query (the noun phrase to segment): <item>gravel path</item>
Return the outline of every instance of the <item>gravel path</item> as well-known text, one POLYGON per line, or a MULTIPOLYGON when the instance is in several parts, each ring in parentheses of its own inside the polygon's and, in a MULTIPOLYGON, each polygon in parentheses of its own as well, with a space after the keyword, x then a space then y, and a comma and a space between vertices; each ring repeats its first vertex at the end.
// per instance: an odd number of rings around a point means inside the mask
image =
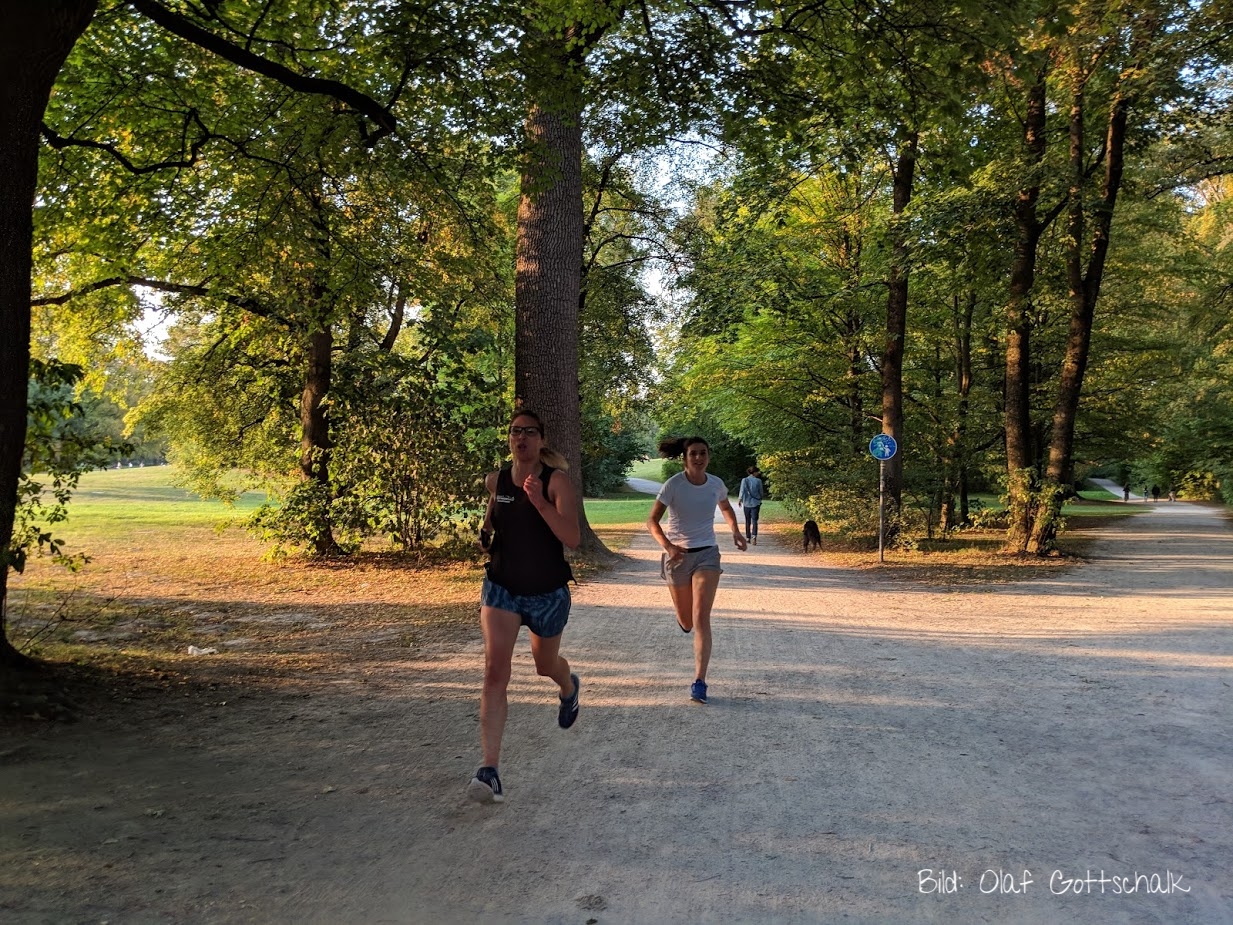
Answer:
POLYGON ((0 922, 501 923, 1128 923, 1233 922, 1233 533, 1214 508, 1165 502, 1100 534, 1090 562, 1029 583, 937 588, 845 571, 770 541, 743 554, 725 545, 708 706, 688 701, 692 652, 673 620, 650 538, 640 537, 620 570, 578 589, 563 650, 583 679, 583 714, 574 730, 557 730, 552 685, 536 676, 524 641, 516 654, 502 775, 509 799, 495 808, 469 804, 463 790, 477 760, 479 639, 414 661, 388 658, 301 694, 242 700, 194 730, 168 724, 119 732, 88 725, 55 729, 35 741, 0 744, 0 922))

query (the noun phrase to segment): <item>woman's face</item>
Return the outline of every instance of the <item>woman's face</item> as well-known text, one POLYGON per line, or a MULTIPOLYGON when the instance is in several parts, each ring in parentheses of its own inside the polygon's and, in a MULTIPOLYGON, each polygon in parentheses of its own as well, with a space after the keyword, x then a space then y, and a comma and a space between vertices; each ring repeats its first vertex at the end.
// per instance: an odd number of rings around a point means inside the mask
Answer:
POLYGON ((705 443, 698 442, 690 444, 686 449, 684 456, 684 466, 687 472, 697 475, 705 473, 709 460, 709 448, 705 443))
POLYGON ((535 418, 519 414, 511 423, 509 431, 509 444, 512 455, 516 458, 524 462, 536 459, 543 445, 543 435, 539 424, 535 418))

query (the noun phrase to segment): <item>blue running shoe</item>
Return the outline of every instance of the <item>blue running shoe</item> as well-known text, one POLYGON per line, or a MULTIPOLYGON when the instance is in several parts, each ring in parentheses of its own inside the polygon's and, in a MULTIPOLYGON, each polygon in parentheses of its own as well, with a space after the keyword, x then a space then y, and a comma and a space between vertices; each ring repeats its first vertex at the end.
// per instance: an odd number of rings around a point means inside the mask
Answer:
POLYGON ((568 729, 574 724, 579 712, 579 704, 580 682, 577 674, 570 674, 574 687, 573 694, 569 697, 560 698, 560 703, 558 720, 559 726, 563 729, 568 729))
POLYGON ((478 803, 499 803, 504 801, 503 789, 496 768, 488 766, 484 766, 479 769, 467 788, 467 796, 478 803))
POLYGON ((691 686, 691 699, 698 703, 707 704, 707 685, 702 679, 696 679, 691 686))

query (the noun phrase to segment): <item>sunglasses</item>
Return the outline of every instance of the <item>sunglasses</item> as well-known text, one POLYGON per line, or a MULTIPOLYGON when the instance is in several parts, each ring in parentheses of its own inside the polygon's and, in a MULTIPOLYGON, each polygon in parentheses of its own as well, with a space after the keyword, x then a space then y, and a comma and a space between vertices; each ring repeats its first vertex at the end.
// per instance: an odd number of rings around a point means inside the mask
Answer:
POLYGON ((533 437, 540 436, 541 432, 540 428, 536 426, 510 426, 509 433, 510 436, 528 436, 533 437))

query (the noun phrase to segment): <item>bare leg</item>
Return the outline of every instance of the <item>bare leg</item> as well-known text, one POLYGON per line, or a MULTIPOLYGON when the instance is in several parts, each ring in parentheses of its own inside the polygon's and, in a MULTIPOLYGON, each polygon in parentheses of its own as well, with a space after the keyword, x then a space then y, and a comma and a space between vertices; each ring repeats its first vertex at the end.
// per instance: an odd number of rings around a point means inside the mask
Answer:
POLYGON ((694 642, 696 678, 705 681, 712 648, 711 611, 716 595, 721 572, 708 570, 695 572, 693 576, 693 625, 697 631, 694 642))
POLYGON ((688 584, 680 585, 670 584, 669 588, 676 614, 677 621, 682 630, 688 633, 694 626, 694 591, 692 585, 688 584))
POLYGON ((508 710, 507 689, 510 678, 512 655, 520 627, 520 618, 516 613, 485 606, 481 610, 481 623, 484 640, 485 664, 480 708, 481 741, 483 756, 482 765, 494 768, 498 767, 501 743, 508 710))
POLYGON ((532 633, 530 638, 532 652, 538 675, 550 678, 557 683, 560 690, 558 696, 564 698, 573 695, 573 686, 569 664, 566 659, 559 654, 559 650, 562 634, 548 638, 540 637, 532 633))

